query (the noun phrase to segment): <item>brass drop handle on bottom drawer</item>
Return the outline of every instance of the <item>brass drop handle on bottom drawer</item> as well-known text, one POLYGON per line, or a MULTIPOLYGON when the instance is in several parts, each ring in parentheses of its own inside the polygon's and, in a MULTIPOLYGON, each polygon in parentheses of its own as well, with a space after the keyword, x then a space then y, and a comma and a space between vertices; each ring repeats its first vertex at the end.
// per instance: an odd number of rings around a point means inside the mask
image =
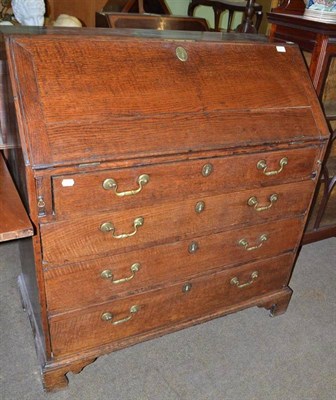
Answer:
POLYGON ((128 238, 134 236, 137 232, 139 227, 141 227, 144 223, 144 218, 142 217, 136 217, 133 222, 133 226, 134 230, 130 233, 126 234, 121 234, 117 235, 113 232, 115 232, 115 228, 112 222, 106 222, 102 224, 101 223, 100 229, 102 232, 107 233, 111 232, 112 233, 112 237, 116 239, 123 239, 128 238))
POLYGON ((267 171, 267 164, 265 160, 259 160, 257 164, 257 169, 263 171, 264 175, 269 176, 277 175, 278 174, 283 171, 284 167, 288 164, 288 159, 287 157, 283 157, 280 161, 279 163, 280 167, 278 170, 267 171))
POLYGON ((149 181, 149 175, 145 174, 138 176, 137 182, 139 186, 139 188, 122 192, 118 192, 117 189, 118 189, 118 185, 116 181, 112 178, 109 178, 104 180, 102 185, 105 190, 114 190, 114 193, 119 197, 134 195, 142 191, 144 185, 146 185, 149 181))
POLYGON ((105 312, 101 315, 101 319, 106 322, 108 322, 115 326, 126 322, 132 319, 135 314, 139 311, 139 306, 135 305, 134 305, 129 309, 130 315, 122 319, 116 321, 112 321, 114 317, 114 315, 110 312, 105 312))
POLYGON ((251 251, 255 250, 259 248, 263 245, 264 242, 268 240, 268 238, 266 234, 262 234, 259 239, 259 243, 260 242, 258 245, 252 246, 249 247, 249 244, 247 240, 245 239, 243 239, 239 240, 238 245, 244 247, 246 251, 251 251))
POLYGON ((240 289, 245 287, 249 286, 255 282, 258 277, 258 271, 253 271, 255 272, 252 272, 250 279, 251 280, 245 283, 241 284, 240 284, 239 278, 235 277, 230 280, 230 284, 235 286, 240 289))
POLYGON ((114 280, 114 277, 112 271, 108 269, 101 272, 101 275, 100 275, 102 279, 106 279, 111 280, 111 282, 114 284, 118 284, 127 282, 131 280, 135 277, 136 271, 137 273, 140 269, 140 265, 139 263, 135 263, 131 266, 130 271, 131 269, 131 274, 129 277, 123 278, 116 280, 114 280))
POLYGON ((265 211, 271 208, 273 205, 278 199, 278 195, 277 194, 272 194, 269 198, 269 202, 271 203, 266 206, 259 206, 259 202, 257 198, 258 197, 253 196, 248 199, 247 204, 252 207, 258 212, 265 211))

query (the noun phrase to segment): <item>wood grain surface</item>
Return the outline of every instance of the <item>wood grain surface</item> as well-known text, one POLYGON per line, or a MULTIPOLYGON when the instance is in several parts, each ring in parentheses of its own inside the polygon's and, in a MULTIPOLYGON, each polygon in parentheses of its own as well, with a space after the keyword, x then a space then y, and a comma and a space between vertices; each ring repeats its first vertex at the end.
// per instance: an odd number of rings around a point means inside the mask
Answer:
POLYGON ((2 154, 0 152, 0 242, 20 238, 31 236, 33 235, 33 228, 21 201, 11 177, 2 154))
POLYGON ((24 253, 21 280, 27 286, 25 302, 29 307, 33 329, 40 335, 41 365, 45 388, 49 390, 66 386, 66 372, 76 372, 102 354, 248 307, 264 306, 276 315, 285 312, 291 293, 288 283, 301 240, 329 134, 321 108, 297 47, 287 44, 279 47, 258 37, 185 32, 119 31, 112 29, 19 30, 15 27, 4 35, 9 74, 2 76, 11 89, 3 103, 10 107, 13 126, 18 126, 24 162, 21 167, 10 166, 22 180, 36 234, 24 253), (104 179, 113 178, 117 183, 118 193, 139 188, 138 177, 147 173, 150 179, 137 193, 120 197, 103 187, 104 179), (131 277, 133 263, 141 264, 132 279, 116 284, 100 275, 109 268, 115 280, 131 277), (103 312, 112 312, 115 325, 101 319, 103 312), (100 227, 106 222, 113 223, 115 236, 100 227), (251 197, 255 197, 262 211, 248 204, 251 197), (134 219, 144 218, 143 225, 134 230, 134 219), (132 305, 139 305, 138 313, 129 314, 132 305), (204 174, 206 164, 212 165, 212 173, 204 174), (281 167, 279 161, 285 158, 289 162, 281 167), (191 284, 189 290, 183 290, 185 284, 191 284), (274 193, 278 200, 269 202, 274 193))
POLYGON ((247 264, 243 266, 185 282, 191 284, 191 291, 183 292, 183 284, 173 285, 162 290, 149 291, 145 293, 124 298, 118 301, 103 304, 53 317, 50 322, 53 351, 56 357, 62 355, 79 351, 153 330, 160 327, 176 324, 185 320, 189 320, 239 303, 270 292, 282 289, 287 283, 289 278, 292 255, 287 254, 274 259, 247 264), (111 312, 114 316, 113 321, 124 319, 129 316, 129 308, 134 305, 139 305, 139 311, 127 322, 114 326, 110 322, 102 321, 101 316, 104 312, 111 312), (249 282, 254 271, 258 271, 258 278, 250 285, 240 289, 230 283, 232 278, 237 277, 241 284, 249 282))

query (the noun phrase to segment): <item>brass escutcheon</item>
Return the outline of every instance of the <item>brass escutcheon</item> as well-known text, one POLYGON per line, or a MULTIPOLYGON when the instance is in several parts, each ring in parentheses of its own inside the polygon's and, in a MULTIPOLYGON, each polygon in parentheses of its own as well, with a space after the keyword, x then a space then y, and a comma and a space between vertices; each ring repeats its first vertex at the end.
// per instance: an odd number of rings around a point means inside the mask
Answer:
POLYGON ((189 253, 194 254, 192 253, 196 253, 196 252, 199 248, 199 246, 197 242, 194 241, 189 244, 188 249, 189 253))
POLYGON ((210 163, 205 164, 202 168, 202 176, 207 177, 212 173, 213 169, 213 165, 210 163))
POLYGON ((187 61, 188 57, 188 53, 187 52, 183 47, 180 46, 176 48, 176 55, 179 60, 183 62, 187 61))
POLYGON ((183 293, 187 293, 191 291, 192 288, 192 284, 191 283, 187 283, 183 285, 182 290, 183 293))
POLYGON ((204 201, 200 201, 196 203, 195 207, 195 211, 196 213, 200 213, 204 211, 205 209, 205 203, 204 201))

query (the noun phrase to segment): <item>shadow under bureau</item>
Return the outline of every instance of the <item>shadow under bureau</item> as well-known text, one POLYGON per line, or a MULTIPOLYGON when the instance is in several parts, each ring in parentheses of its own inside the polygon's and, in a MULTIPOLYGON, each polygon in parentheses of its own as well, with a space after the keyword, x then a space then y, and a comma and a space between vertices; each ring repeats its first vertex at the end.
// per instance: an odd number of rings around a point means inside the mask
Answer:
POLYGON ((288 285, 324 156, 329 132, 298 48, 292 45, 276 46, 259 37, 201 33, 101 30, 2 29, 2 78, 1 118, 3 137, 18 144, 4 150, 6 162, 18 187, 34 228, 34 236, 20 240, 22 271, 19 280, 23 303, 31 319, 45 389, 54 390, 67 385, 67 372, 77 372, 103 354, 204 321, 253 306, 265 307, 274 316, 285 312, 292 293, 288 285))

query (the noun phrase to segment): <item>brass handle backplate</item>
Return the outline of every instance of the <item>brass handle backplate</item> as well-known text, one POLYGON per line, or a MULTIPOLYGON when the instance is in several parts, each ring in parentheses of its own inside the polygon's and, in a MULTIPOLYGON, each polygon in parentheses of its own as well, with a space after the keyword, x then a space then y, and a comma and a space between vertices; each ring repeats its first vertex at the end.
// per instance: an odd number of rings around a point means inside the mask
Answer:
POLYGON ((149 181, 150 180, 149 175, 145 174, 138 176, 137 182, 139 186, 137 189, 130 190, 122 192, 118 192, 117 189, 118 189, 118 185, 116 181, 112 178, 109 178, 104 180, 102 185, 105 190, 113 190, 116 195, 116 196, 121 197, 127 196, 134 195, 140 192, 143 188, 149 181))
POLYGON ((110 312, 104 312, 101 316, 101 318, 103 321, 111 323, 113 326, 121 324, 126 322, 132 319, 135 314, 139 311, 139 306, 135 305, 134 305, 129 309, 130 315, 124 318, 119 320, 113 321, 114 315, 110 312))
POLYGON ((240 289, 245 287, 249 286, 255 282, 258 277, 258 271, 253 271, 255 272, 252 272, 250 279, 248 282, 241 284, 240 283, 238 278, 236 277, 232 278, 230 282, 230 284, 235 286, 240 289))
POLYGON ((125 278, 117 279, 119 280, 114 280, 114 276, 111 270, 108 269, 101 272, 101 278, 103 279, 112 280, 110 281, 114 284, 118 284, 127 282, 131 280, 135 277, 135 274, 139 271, 141 266, 140 265, 139 263, 135 263, 131 266, 130 271, 131 269, 131 275, 125 278))
POLYGON ((257 198, 258 197, 253 196, 248 199, 247 204, 252 207, 258 212, 264 211, 270 209, 273 205, 278 199, 278 195, 276 194, 272 194, 269 198, 269 204, 266 206, 259 206, 259 202, 257 198))
POLYGON ((266 234, 262 234, 259 239, 259 244, 254 246, 249 246, 248 240, 244 239, 239 240, 238 245, 244 247, 246 251, 251 251, 255 250, 259 248, 263 245, 264 242, 268 240, 268 238, 266 234))
POLYGON ((136 217, 133 222, 133 226, 134 230, 130 233, 124 234, 115 235, 115 228, 112 222, 106 222, 102 224, 101 223, 100 229, 102 232, 107 233, 111 232, 112 233, 112 237, 116 239, 123 239, 128 238, 134 236, 137 232, 139 227, 141 227, 144 223, 144 218, 142 217, 136 217))
POLYGON ((280 168, 277 170, 268 171, 267 168, 267 164, 265 160, 262 160, 258 161, 257 165, 257 169, 263 171, 264 175, 269 176, 277 175, 277 174, 281 173, 284 168, 288 163, 288 159, 287 157, 283 157, 279 162, 280 168))

